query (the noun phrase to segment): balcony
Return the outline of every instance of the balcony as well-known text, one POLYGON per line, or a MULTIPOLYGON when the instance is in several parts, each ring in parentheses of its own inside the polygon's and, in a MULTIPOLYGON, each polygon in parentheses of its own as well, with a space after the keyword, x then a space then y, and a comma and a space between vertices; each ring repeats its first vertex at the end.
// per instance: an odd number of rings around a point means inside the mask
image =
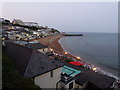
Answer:
POLYGON ((61 73, 61 82, 65 84, 65 85, 74 80, 74 77, 66 74, 67 73, 61 73))

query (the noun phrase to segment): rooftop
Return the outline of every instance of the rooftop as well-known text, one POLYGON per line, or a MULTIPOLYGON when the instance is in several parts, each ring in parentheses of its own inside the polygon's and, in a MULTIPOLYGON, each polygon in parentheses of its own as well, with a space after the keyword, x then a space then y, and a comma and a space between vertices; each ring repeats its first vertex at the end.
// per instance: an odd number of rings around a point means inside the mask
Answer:
POLYGON ((55 60, 51 59, 49 59, 49 57, 44 55, 44 54, 41 53, 36 50, 30 49, 32 48, 28 48, 24 46, 22 46, 14 43, 8 42, 10 43, 7 43, 5 50, 7 54, 11 57, 15 66, 19 73, 25 77, 31 78, 42 74, 58 68, 61 67, 62 67, 63 64, 55 60))
POLYGON ((40 43, 30 43, 26 45, 28 46, 26 47, 33 49, 38 49, 47 48, 49 47, 40 43))
POLYGON ((39 23, 33 22, 23 22, 26 24, 37 24, 39 23))
POLYGON ((19 40, 21 41, 17 40, 5 40, 5 43, 10 43, 8 42, 15 43, 21 45, 26 45, 28 43, 25 41, 19 40))
POLYGON ((62 71, 63 73, 64 71, 67 75, 74 76, 82 72, 75 69, 65 66, 63 66, 62 71))
POLYGON ((26 45, 28 43, 25 41, 15 41, 14 43, 21 45, 26 45))
POLYGON ((75 76, 75 82, 81 85, 82 85, 86 82, 88 81, 89 82, 93 84, 99 88, 108 88, 112 85, 115 80, 115 78, 111 77, 101 74, 95 72, 89 69, 77 66, 73 65, 63 61, 59 60, 58 61, 62 62, 65 66, 75 69, 79 71, 81 71, 81 73, 75 76))

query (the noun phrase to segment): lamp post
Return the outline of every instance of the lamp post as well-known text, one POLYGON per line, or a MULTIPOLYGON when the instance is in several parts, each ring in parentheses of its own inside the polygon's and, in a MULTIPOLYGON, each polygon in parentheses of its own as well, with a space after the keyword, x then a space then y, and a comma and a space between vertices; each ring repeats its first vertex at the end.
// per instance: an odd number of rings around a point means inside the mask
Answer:
POLYGON ((63 53, 66 55, 69 53, 67 52, 63 53))
POLYGON ((93 67, 93 71, 96 71, 98 69, 95 67, 93 67))
POLYGON ((80 57, 75 57, 78 59, 80 59, 80 57))

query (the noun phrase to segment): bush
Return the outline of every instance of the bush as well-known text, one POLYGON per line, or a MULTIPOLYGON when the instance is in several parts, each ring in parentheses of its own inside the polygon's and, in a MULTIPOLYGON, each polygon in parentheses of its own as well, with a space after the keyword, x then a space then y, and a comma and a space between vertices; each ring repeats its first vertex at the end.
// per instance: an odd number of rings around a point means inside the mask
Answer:
POLYGON ((70 59, 65 59, 66 62, 70 62, 75 61, 70 59))
POLYGON ((78 67, 82 67, 85 68, 83 67, 85 66, 81 65, 78 67))

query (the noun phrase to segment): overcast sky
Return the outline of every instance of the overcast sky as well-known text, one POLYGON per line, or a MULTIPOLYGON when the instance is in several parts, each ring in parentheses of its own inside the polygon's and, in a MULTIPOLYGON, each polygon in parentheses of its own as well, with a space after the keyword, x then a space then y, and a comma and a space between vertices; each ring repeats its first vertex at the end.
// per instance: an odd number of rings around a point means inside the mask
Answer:
POLYGON ((78 2, 75 3, 71 2, 62 2, 64 3, 57 2, 59 3, 51 2, 46 2, 44 3, 40 2, 32 3, 28 2, 20 3, 11 2, 9 3, 3 3, 2 6, 2 16, 7 19, 12 20, 15 18, 17 19, 21 19, 23 21, 33 21, 39 23, 39 25, 47 26, 50 27, 55 28, 61 31, 68 32, 118 32, 118 10, 117 1, 116 3, 114 2, 78 2))

